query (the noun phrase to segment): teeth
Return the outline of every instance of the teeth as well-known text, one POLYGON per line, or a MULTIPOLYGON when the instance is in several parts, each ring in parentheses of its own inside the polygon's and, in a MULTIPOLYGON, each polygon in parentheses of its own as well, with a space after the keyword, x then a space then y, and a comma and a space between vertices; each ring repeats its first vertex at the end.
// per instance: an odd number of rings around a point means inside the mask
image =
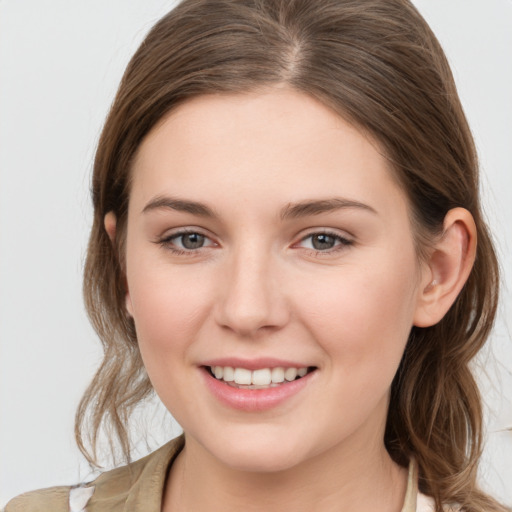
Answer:
POLYGON ((244 368, 237 368, 229 367, 215 366, 209 368, 216 379, 239 385, 246 386, 250 389, 263 389, 269 387, 273 387, 286 381, 290 382, 298 378, 304 377, 308 372, 307 367, 293 368, 285 368, 281 367, 269 368, 264 368, 252 371, 244 368))
POLYGON ((231 367, 224 367, 223 370, 223 380, 227 382, 231 382, 234 381, 234 369, 231 367))
POLYGON ((284 373, 285 380, 289 381, 293 381, 297 377, 297 373, 298 373, 296 368, 287 368, 284 373))
POLYGON ((284 368, 280 367, 277 367, 272 369, 271 375, 271 379, 273 383, 280 383, 284 382, 284 377, 285 371, 284 373, 284 368))
POLYGON ((298 369, 297 373, 299 377, 304 377, 307 373, 307 368, 301 368, 299 369, 298 369))
POLYGON ((267 368, 263 369, 256 370, 252 372, 252 384, 260 386, 266 386, 270 385, 271 381, 271 370, 267 368))
POLYGON ((243 384, 248 385, 252 384, 252 373, 250 370, 242 368, 236 368, 234 371, 234 380, 236 384, 243 384))

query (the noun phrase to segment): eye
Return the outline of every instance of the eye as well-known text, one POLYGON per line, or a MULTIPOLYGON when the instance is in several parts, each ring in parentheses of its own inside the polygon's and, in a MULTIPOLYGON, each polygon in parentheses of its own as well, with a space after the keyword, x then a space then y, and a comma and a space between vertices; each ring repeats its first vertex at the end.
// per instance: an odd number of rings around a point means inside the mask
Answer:
POLYGON ((205 245, 206 237, 198 233, 186 233, 184 234, 176 235, 170 239, 174 244, 181 248, 189 250, 199 249, 205 245))
POLYGON ((217 245, 213 241, 203 234, 195 231, 181 231, 165 237, 159 241, 161 245, 177 253, 183 253, 196 251, 203 248, 217 245))
POLYGON ((307 249, 324 252, 335 250, 352 244, 352 241, 345 238, 337 234, 326 232, 320 232, 316 233, 312 233, 302 239, 298 245, 307 249))

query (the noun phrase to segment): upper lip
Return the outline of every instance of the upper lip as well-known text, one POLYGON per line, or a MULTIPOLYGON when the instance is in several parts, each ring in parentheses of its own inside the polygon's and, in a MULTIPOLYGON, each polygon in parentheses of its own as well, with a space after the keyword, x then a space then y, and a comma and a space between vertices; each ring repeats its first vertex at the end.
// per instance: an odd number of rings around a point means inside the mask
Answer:
POLYGON ((293 361, 269 357, 264 357, 253 359, 247 359, 232 357, 220 358, 212 359, 202 362, 201 366, 218 366, 223 367, 244 368, 250 370, 256 370, 264 368, 274 368, 278 367, 291 368, 300 368, 309 367, 312 365, 293 361))

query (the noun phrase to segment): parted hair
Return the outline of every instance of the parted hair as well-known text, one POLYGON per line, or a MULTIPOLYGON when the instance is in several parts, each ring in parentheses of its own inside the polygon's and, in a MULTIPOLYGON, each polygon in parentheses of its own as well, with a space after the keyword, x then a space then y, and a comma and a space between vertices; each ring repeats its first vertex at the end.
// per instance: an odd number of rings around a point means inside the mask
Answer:
POLYGON ((475 264, 465 286, 450 310, 438 324, 427 328, 413 327, 392 388, 384 442, 392 458, 404 467, 413 456, 419 465, 419 490, 434 497, 438 512, 445 503, 458 502, 466 512, 501 511, 506 510, 479 489, 476 480, 483 435, 481 398, 469 364, 488 338, 497 308, 499 281, 498 266, 492 242, 481 213, 477 153, 446 57, 431 29, 409 0, 183 0, 152 28, 128 65, 107 118, 97 147, 92 180, 93 220, 84 272, 84 295, 87 312, 103 344, 104 358, 79 406, 76 418, 77 444, 91 463, 98 464, 98 435, 105 429, 129 460, 131 444, 126 430, 133 408, 153 391, 141 359, 134 324, 125 307, 124 242, 131 178, 131 164, 143 139, 166 114, 188 99, 202 94, 251 92, 284 85, 315 98, 379 142, 408 200, 419 257, 442 230, 444 217, 451 208, 462 207, 470 211, 476 223, 478 244, 475 264), (112 210, 117 218, 116 244, 112 244, 104 227, 104 215, 112 210))

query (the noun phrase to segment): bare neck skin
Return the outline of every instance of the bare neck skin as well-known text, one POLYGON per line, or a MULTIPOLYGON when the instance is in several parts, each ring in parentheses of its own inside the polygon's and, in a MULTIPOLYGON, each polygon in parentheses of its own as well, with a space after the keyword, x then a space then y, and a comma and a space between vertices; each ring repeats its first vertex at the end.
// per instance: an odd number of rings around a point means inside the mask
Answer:
POLYGON ((162 512, 195 511, 206 510, 210 512, 253 511, 272 511, 292 510, 299 512, 340 512, 365 512, 372 509, 381 512, 401 512, 406 490, 407 470, 393 463, 382 442, 382 436, 373 434, 369 439, 368 432, 359 431, 349 440, 294 467, 284 470, 266 473, 241 471, 225 466, 192 439, 188 439, 185 447, 172 466, 164 493, 162 512))

